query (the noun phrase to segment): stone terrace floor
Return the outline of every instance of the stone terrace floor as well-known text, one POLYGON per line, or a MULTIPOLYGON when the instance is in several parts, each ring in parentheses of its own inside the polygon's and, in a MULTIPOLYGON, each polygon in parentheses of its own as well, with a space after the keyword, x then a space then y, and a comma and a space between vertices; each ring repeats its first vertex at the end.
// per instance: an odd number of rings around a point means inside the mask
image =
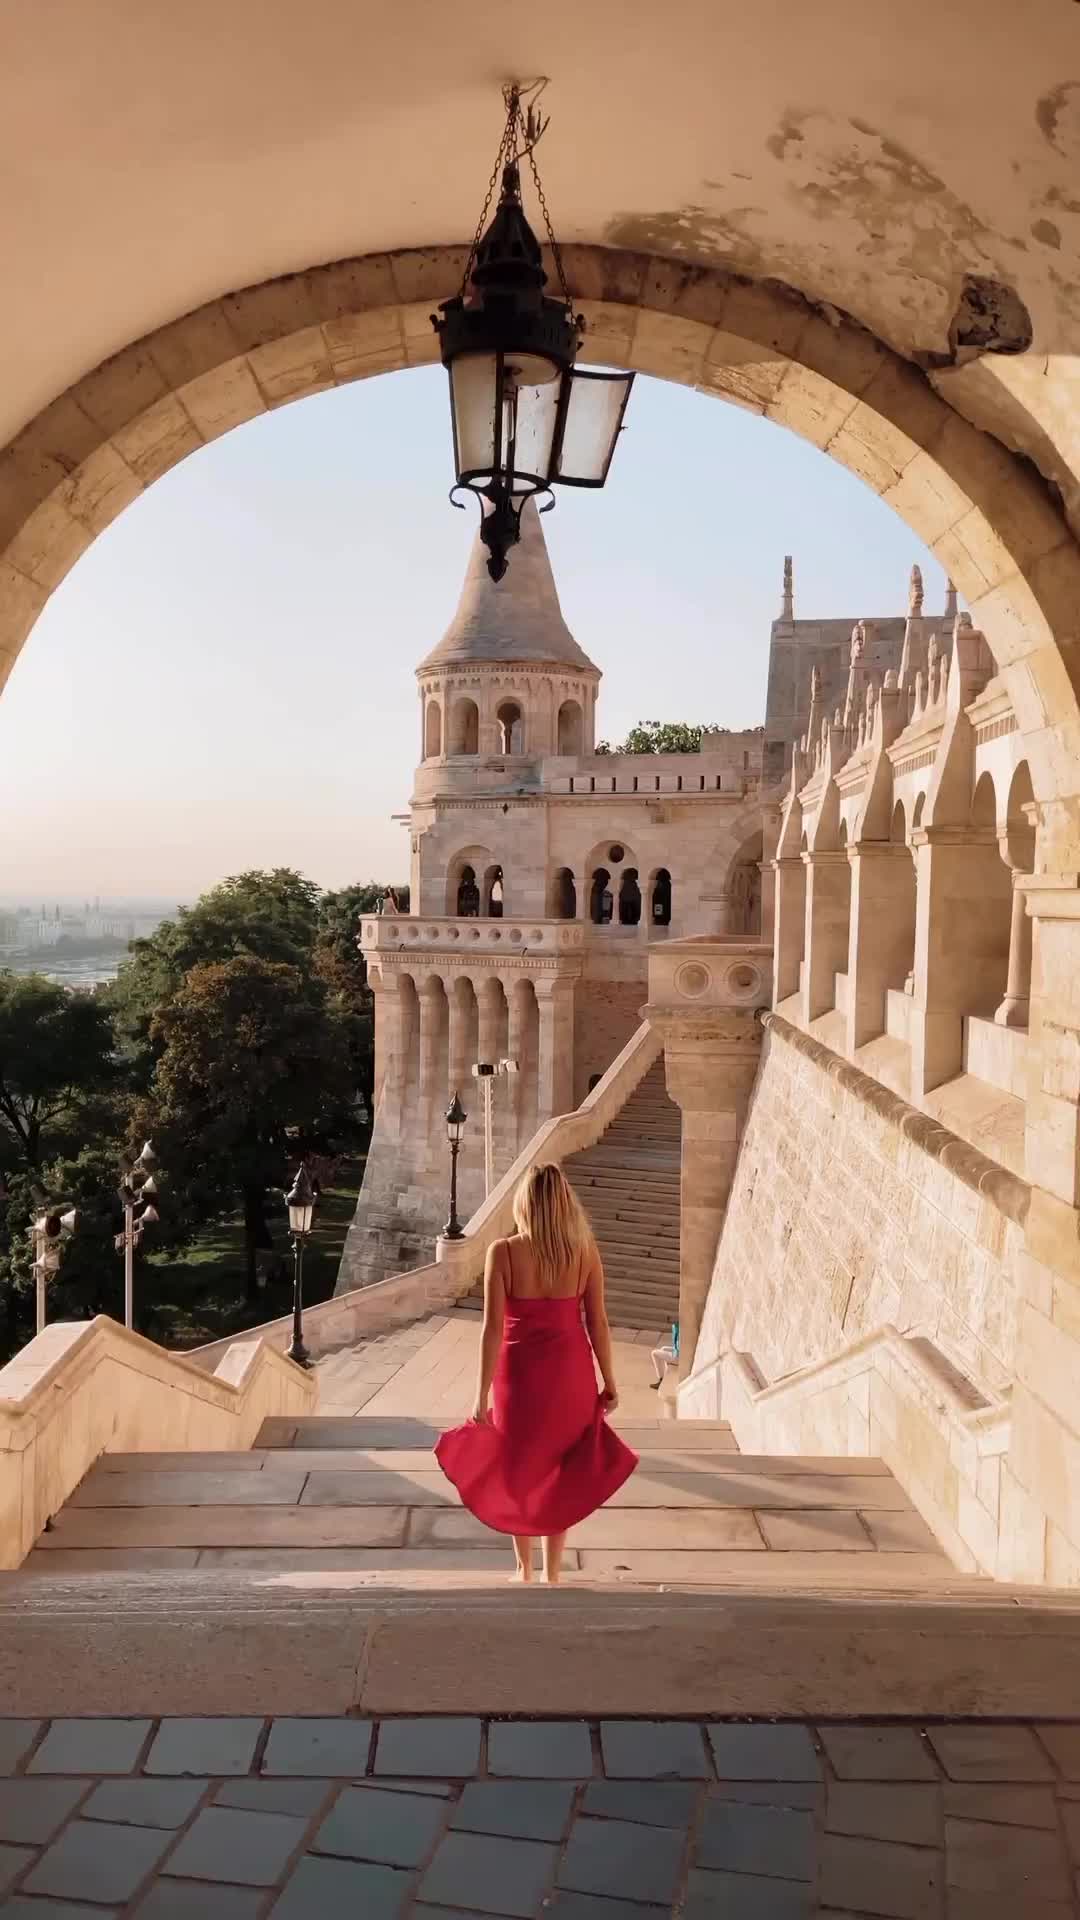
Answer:
MULTIPOLYGON (((318 1358, 314 1370, 319 1390, 318 1414, 331 1416, 364 1415, 389 1417, 420 1414, 436 1422, 464 1419, 471 1406, 475 1388, 481 1317, 478 1310, 456 1308, 318 1358)), ((674 1419, 674 1376, 670 1376, 660 1394, 649 1386, 654 1377, 649 1354, 665 1335, 655 1332, 613 1328, 621 1416, 653 1420, 666 1414, 674 1419)))
POLYGON ((811 1916, 895 1916, 902 1920, 1074 1920, 1080 1913, 1080 1723, 774 1723, 617 1720, 520 1721, 422 1717, 375 1720, 344 1718, 0 1721, 0 1912, 9 1920, 135 1915, 146 1920, 463 1920, 474 1915, 563 1920, 806 1920, 811 1916))

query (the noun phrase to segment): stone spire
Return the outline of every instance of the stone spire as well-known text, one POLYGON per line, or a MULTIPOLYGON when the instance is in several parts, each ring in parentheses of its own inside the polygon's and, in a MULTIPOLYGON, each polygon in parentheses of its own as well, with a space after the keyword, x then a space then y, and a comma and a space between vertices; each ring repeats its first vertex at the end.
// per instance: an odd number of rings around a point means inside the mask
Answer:
POLYGON ((919 565, 914 563, 911 570, 909 589, 909 600, 908 609, 911 616, 921 615, 923 609, 924 591, 923 577, 919 565))
POLYGON ((783 570, 783 581, 782 602, 780 616, 781 621, 790 622, 794 621, 793 596, 793 565, 792 556, 785 556, 783 570))
POLYGON ((947 581, 946 593, 945 616, 946 620, 954 620, 958 612, 957 599, 957 590, 951 579, 947 581))
POLYGON ((419 665, 420 673, 439 667, 485 663, 520 662, 565 666, 595 674, 599 672, 577 643, 564 620, 538 512, 531 498, 522 510, 520 542, 513 551, 513 561, 501 583, 493 582, 487 570, 487 550, 476 532, 457 609, 443 638, 419 665))
POLYGON ((853 727, 857 724, 858 711, 864 697, 865 681, 864 653, 865 649, 865 629, 862 621, 857 621, 852 631, 848 682, 843 719, 844 728, 853 727))

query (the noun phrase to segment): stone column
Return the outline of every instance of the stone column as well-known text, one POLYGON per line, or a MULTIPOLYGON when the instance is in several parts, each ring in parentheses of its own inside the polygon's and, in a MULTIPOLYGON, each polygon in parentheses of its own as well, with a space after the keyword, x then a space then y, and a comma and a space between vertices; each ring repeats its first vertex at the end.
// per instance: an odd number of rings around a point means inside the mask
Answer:
POLYGON ((447 1093, 448 1101, 457 1091, 465 1101, 470 1082, 469 1033, 472 994, 469 982, 461 977, 453 981, 449 997, 448 1070, 447 1093))
POLYGON ((445 1010, 445 997, 441 976, 430 974, 422 981, 419 993, 419 1090, 422 1105, 429 1106, 437 1091, 438 1065, 445 1010))
POLYGON ((399 1131, 407 1090, 410 1023, 406 1001, 406 982, 393 968, 381 971, 381 986, 376 1002, 376 1019, 382 1023, 376 1027, 376 1045, 382 1056, 381 1118, 391 1131, 399 1131))
MULTIPOLYGON (((801 963, 804 951, 805 927, 806 872, 801 855, 782 857, 773 862, 775 878, 773 933, 775 964, 775 1005, 799 992, 801 963)), ((767 936, 767 928, 763 925, 763 936, 767 936)))
POLYGON ((851 882, 850 931, 848 957, 848 997, 845 1045, 848 1054, 885 1031, 886 992, 890 986, 901 989, 911 968, 914 949, 915 877, 911 853, 905 843, 865 842, 850 848, 851 882))
POLYGON ((666 1083, 682 1114, 680 1186, 680 1380, 691 1372, 719 1240, 733 1180, 741 1135, 759 1063, 763 1033, 755 1009, 703 1008, 699 1013, 650 1007, 647 1018, 663 1032, 666 1083))
POLYGON ((917 1103, 924 1095, 962 1072, 963 1060, 963 1015, 972 1010, 990 1011, 985 1002, 988 979, 999 978, 1005 943, 1001 899, 1010 882, 995 840, 954 829, 930 827, 913 834, 917 865, 916 931, 912 1033, 912 1097, 917 1103))
POLYGON ((516 1119, 521 1109, 524 1077, 527 1064, 526 1055, 527 1045, 526 1026, 530 983, 523 975, 512 975, 505 984, 508 1009, 507 1055, 518 1062, 518 1074, 510 1078, 507 1090, 507 1106, 516 1119))
POLYGON ((851 878, 846 849, 803 854, 806 874, 805 937, 802 1007, 802 1018, 808 1024, 835 1005, 835 974, 846 970, 848 958, 851 878))
POLYGON ((995 1023, 1006 1027, 1027 1028, 1029 1023, 1032 953, 1032 930, 1024 893, 1016 882, 1022 877, 1014 873, 1011 913, 1008 970, 1005 996, 995 1012, 995 1023))
POLYGON ((502 985, 497 976, 489 975, 482 979, 477 989, 478 1011, 478 1059, 483 1062, 495 1064, 500 1056, 502 1035, 501 1030, 503 1001, 502 985))
POLYGON ((570 1111, 573 1106, 574 1032, 574 993, 572 980, 549 976, 542 976, 534 982, 539 1014, 537 1123, 570 1111))

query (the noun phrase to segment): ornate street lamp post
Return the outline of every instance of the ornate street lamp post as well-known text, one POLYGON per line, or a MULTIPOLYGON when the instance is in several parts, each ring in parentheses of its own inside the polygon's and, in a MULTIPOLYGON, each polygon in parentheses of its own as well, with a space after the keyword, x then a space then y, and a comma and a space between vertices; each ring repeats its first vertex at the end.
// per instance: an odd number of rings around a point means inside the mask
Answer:
POLYGON ((134 1253, 146 1226, 156 1224, 160 1218, 156 1203, 158 1191, 153 1172, 159 1164, 150 1142, 146 1141, 134 1162, 125 1156, 121 1161, 121 1183, 118 1196, 123 1212, 124 1227, 114 1242, 117 1251, 122 1252, 124 1260, 124 1325, 133 1330, 134 1253))
POLYGON ((461 1103, 459 1094, 456 1090, 446 1112, 445 1117, 451 1157, 451 1170, 449 1216, 443 1231, 443 1237, 450 1240, 462 1239, 464 1231, 457 1212, 457 1162, 465 1125, 468 1117, 461 1103))
POLYGON ((64 1242, 72 1236, 78 1226, 78 1213, 74 1208, 61 1214, 55 1211, 44 1211, 34 1218, 30 1230, 33 1243, 33 1271, 35 1279, 36 1309, 36 1333, 42 1333, 46 1323, 46 1290, 48 1281, 53 1278, 59 1269, 64 1242))
POLYGON ((311 1181, 305 1165, 302 1161, 286 1198, 294 1254, 293 1331, 288 1357, 304 1368, 310 1366, 310 1356, 303 1341, 303 1325, 302 1272, 304 1247, 312 1226, 315 1196, 311 1181))
POLYGON ((533 154, 547 124, 534 107, 541 81, 525 108, 517 85, 504 88, 507 117, 488 190, 458 295, 444 303, 432 318, 449 378, 457 480, 450 499, 462 488, 476 493, 482 505, 481 537, 488 549, 488 572, 496 582, 506 573, 508 552, 520 537, 520 516, 527 497, 549 492, 555 484, 597 488, 604 485, 634 378, 633 374, 574 368, 586 324, 574 306, 533 154), (561 291, 559 299, 546 295, 541 248, 523 210, 519 162, 528 159, 561 291), (502 183, 496 213, 485 233, 484 227, 499 175, 502 183))

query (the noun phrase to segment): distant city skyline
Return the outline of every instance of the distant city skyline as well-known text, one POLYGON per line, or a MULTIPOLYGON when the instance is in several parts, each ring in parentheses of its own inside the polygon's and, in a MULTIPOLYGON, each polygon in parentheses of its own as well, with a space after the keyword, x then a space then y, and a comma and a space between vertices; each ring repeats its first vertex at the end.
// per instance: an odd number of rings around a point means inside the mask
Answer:
MULTIPOLYGON (((450 428, 443 370, 429 367, 327 393, 255 420, 183 462, 134 503, 89 549, 47 605, 0 699, 0 808, 17 828, 0 848, 0 901, 13 904, 151 899, 170 912, 229 874, 254 866, 295 866, 322 886, 408 878, 408 842, 389 816, 404 810, 420 748, 414 668, 447 626, 456 601, 476 520, 449 508, 450 428)), ((645 717, 752 726, 762 721, 769 624, 779 611, 784 553, 793 553, 797 613, 876 617, 903 612, 912 561, 923 566, 928 611, 944 606, 944 575, 915 537, 853 476, 779 427, 685 389, 639 378, 608 486, 601 494, 564 492, 544 524, 566 617, 581 645, 603 670, 598 732, 615 741, 645 717)))

